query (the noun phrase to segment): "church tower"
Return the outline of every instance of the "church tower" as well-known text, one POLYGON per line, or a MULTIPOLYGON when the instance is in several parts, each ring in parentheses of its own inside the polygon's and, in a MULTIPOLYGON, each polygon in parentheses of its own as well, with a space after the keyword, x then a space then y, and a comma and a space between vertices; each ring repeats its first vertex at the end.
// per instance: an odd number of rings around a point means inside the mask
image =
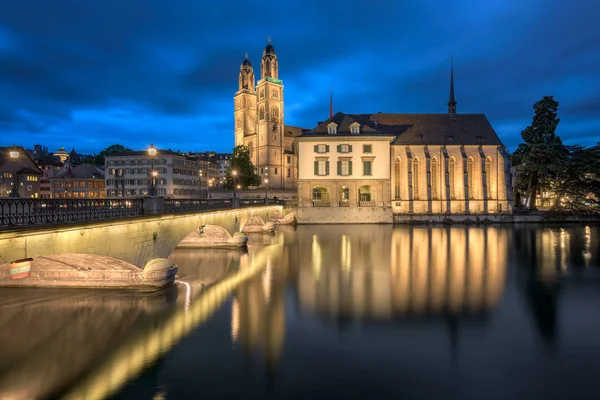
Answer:
POLYGON ((278 79, 278 59, 270 40, 262 53, 261 70, 261 78, 258 82, 256 91, 258 95, 257 103, 258 115, 257 131, 258 135, 258 142, 254 145, 256 149, 256 163, 259 175, 264 179, 268 176, 269 186, 274 187, 283 187, 284 183, 284 119, 283 82, 278 79))
POLYGON ((236 146, 246 144, 245 138, 256 136, 256 117, 257 113, 256 104, 255 78, 252 65, 248 58, 248 53, 240 66, 238 90, 234 97, 234 133, 236 146))

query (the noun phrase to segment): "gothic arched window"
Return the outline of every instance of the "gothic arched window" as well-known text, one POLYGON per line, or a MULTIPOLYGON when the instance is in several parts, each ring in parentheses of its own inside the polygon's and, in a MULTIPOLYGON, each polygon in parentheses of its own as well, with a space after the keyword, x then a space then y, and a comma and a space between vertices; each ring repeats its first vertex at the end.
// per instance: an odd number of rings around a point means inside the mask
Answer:
POLYGON ((455 180, 456 176, 455 171, 456 170, 455 161, 454 157, 452 157, 449 162, 449 179, 450 197, 451 199, 455 199, 455 180))
POLYGON ((434 157, 431 161, 431 195, 433 199, 438 199, 438 162, 436 158, 434 157))
POLYGON ((419 161, 416 157, 413 161, 413 169, 412 173, 413 187, 413 198, 415 199, 419 199, 419 161))
POLYGON ((280 121, 279 120, 279 112, 278 107, 274 106, 273 106, 271 110, 271 121, 276 122, 280 121))
POLYGON ((265 111, 264 106, 261 106, 259 112, 259 120, 264 120, 265 118, 265 111))
POLYGON ((467 177, 469 197, 471 199, 475 198, 474 197, 474 185, 473 168, 474 161, 472 157, 468 157, 470 158, 467 161, 467 177))
POLYGON ((401 194, 400 190, 401 168, 401 161, 399 157, 397 157, 394 164, 394 187, 395 199, 400 199, 400 194, 401 194))
POLYGON ((260 92, 260 97, 262 100, 265 96, 265 92, 264 89, 261 89, 260 92))

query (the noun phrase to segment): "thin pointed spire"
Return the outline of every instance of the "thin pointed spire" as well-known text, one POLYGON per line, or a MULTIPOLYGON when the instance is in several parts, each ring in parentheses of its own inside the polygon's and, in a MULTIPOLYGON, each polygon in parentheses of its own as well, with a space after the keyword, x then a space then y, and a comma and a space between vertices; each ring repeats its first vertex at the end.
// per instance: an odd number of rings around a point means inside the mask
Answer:
POLYGON ((271 43, 271 39, 269 35, 268 40, 269 45, 271 43))
POLYGON ((334 117, 333 116, 333 108, 332 91, 332 86, 330 86, 330 118, 334 117))
POLYGON ((453 64, 453 56, 450 57, 451 64, 451 68, 450 87, 450 96, 448 104, 448 113, 451 114, 456 114, 456 107, 457 103, 455 100, 454 89, 454 85, 453 64))
POLYGON ((246 61, 248 58, 248 54, 246 51, 245 56, 246 61))

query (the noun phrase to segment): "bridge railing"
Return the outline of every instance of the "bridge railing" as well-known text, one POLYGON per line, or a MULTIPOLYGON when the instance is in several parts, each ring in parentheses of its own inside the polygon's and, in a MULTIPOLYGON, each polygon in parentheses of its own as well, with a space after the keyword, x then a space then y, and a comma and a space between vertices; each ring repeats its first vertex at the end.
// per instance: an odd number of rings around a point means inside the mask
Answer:
MULTIPOLYGON (((233 208, 232 199, 165 199, 163 211, 164 214, 184 213, 191 212, 211 210, 221 210, 233 208)), ((264 204, 263 200, 262 204, 264 204)))
POLYGON ((143 215, 143 200, 138 198, 130 199, 37 199, 15 198, 0 198, 0 227, 27 225, 38 225, 109 219, 131 217, 143 215))
MULTIPOLYGON (((151 214, 144 209, 144 198, 116 199, 41 199, 19 198, 0 198, 0 228, 33 225, 43 225, 123 218, 134 217, 151 214)), ((165 199, 160 214, 176 214, 249 207, 265 205, 284 205, 284 200, 264 199, 213 199, 165 199)))

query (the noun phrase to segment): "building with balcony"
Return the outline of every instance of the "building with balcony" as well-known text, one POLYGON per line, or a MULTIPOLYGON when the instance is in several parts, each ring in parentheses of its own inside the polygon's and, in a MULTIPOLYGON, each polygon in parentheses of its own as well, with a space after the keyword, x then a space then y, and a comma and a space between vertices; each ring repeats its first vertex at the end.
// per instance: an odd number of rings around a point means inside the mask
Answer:
POLYGON ((200 163, 197 157, 190 156, 168 150, 158 150, 157 154, 153 159, 149 156, 147 151, 132 151, 110 154, 105 156, 105 171, 106 193, 107 197, 127 197, 146 196, 150 194, 153 180, 156 195, 172 198, 189 198, 200 197, 202 193, 200 182, 200 163), (156 171, 157 176, 152 178, 152 170, 156 171))
POLYGON ((60 171, 56 176, 49 178, 52 190, 51 198, 82 199, 101 199, 106 197, 105 188, 105 174, 103 169, 97 165, 89 164, 82 164, 73 168, 69 167, 65 170, 60 171))

